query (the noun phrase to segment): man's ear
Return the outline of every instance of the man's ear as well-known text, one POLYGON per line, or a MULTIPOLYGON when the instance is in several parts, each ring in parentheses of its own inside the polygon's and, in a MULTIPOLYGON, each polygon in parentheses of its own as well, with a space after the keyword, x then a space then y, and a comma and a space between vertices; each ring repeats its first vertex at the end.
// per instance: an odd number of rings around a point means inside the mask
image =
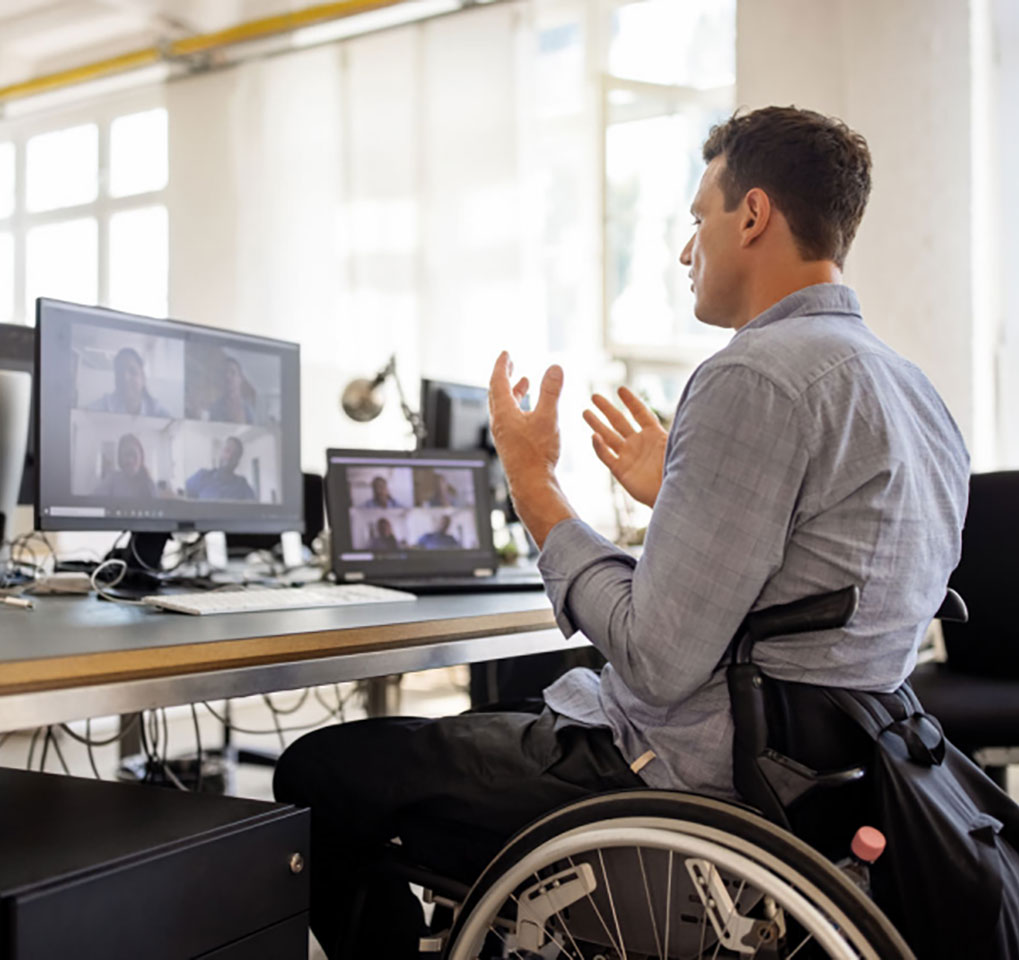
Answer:
POLYGON ((740 224, 741 246, 750 246, 765 230, 771 218, 772 210, 770 199, 764 191, 758 188, 751 188, 744 197, 741 207, 741 220, 740 224))

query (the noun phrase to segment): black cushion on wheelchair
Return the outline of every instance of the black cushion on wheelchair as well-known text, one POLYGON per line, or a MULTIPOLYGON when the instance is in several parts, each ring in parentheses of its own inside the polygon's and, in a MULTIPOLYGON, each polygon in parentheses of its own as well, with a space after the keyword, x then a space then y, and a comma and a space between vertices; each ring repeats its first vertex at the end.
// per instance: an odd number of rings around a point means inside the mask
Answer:
POLYGON ((997 679, 958 673, 941 663, 925 663, 916 668, 910 681, 924 708, 940 721, 949 740, 966 753, 983 747, 1011 747, 1019 745, 1019 684, 1012 678, 997 679))

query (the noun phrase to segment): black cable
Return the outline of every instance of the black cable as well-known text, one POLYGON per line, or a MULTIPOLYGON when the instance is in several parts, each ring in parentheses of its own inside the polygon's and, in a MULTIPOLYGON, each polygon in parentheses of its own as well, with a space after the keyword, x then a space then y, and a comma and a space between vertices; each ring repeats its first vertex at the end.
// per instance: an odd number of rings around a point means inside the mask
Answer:
POLYGON ((167 716, 165 708, 160 708, 160 714, 162 719, 163 729, 163 741, 162 764, 164 768, 167 766, 169 751, 169 732, 167 716))
POLYGON ((197 771, 195 792, 201 792, 203 781, 203 759, 200 730, 197 710, 195 704, 191 702, 190 707, 192 715, 195 733, 196 745, 196 753, 197 771))
POLYGON ((139 730, 142 748, 147 760, 143 782, 149 782, 154 774, 157 767, 157 758, 154 754, 150 744, 149 731, 147 731, 145 718, 143 712, 142 721, 139 730))
MULTIPOLYGON (((99 772, 95 759, 93 748, 93 742, 91 738, 91 719, 86 719, 86 735, 85 740, 87 749, 87 753, 91 768, 97 780, 101 780, 102 778, 99 772)), ((63 724, 60 726, 66 731, 68 730, 67 725, 63 724)))
POLYGON ((272 716, 275 728, 280 742, 281 750, 286 750, 286 744, 284 735, 277 711, 268 694, 263 694, 263 700, 268 707, 272 716))
POLYGON ((39 727, 34 730, 30 743, 26 765, 26 770, 31 770, 37 742, 43 728, 39 727))
POLYGON ((70 775, 70 770, 60 747, 56 731, 52 733, 52 728, 50 728, 51 732, 51 740, 53 748, 57 756, 63 770, 65 774, 70 775))
MULTIPOLYGON (((131 716, 129 722, 115 736, 102 740, 94 740, 88 735, 84 737, 74 731, 66 724, 60 724, 61 730, 73 739, 87 746, 96 747, 107 746, 125 738, 141 720, 141 714, 137 713, 131 716)), ((90 721, 86 721, 87 725, 87 731, 90 730, 90 721)))
POLYGON ((288 715, 297 712, 304 704, 307 700, 311 692, 311 688, 305 688, 301 693, 293 705, 288 707, 279 707, 275 702, 271 703, 271 708, 277 713, 281 715, 288 715))
POLYGON ((52 727, 47 725, 43 745, 42 754, 39 766, 39 772, 45 772, 45 768, 48 751, 52 736, 52 727))
POLYGON ((343 721, 344 717, 344 708, 345 704, 337 690, 337 705, 334 707, 325 700, 320 690, 315 689, 315 699, 328 711, 331 718, 336 720, 343 721))
MULTIPOLYGON (((202 700, 202 704, 213 717, 226 727, 234 731, 254 735, 269 735, 280 732, 276 729, 255 729, 239 727, 229 721, 212 707, 208 702, 202 700)), ((331 709, 328 715, 313 723, 301 725, 286 726, 278 728, 283 732, 302 732, 322 726, 333 715, 331 709)))

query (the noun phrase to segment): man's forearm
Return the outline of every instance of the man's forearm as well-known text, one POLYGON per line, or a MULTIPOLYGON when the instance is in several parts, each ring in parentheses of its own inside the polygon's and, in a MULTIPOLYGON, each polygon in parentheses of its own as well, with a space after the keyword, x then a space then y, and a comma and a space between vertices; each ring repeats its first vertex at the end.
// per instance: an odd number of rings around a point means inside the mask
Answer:
POLYGON ((516 512, 539 548, 543 546, 545 540, 554 526, 563 520, 576 518, 576 514, 566 499, 554 476, 535 475, 513 478, 509 478, 510 491, 516 512))

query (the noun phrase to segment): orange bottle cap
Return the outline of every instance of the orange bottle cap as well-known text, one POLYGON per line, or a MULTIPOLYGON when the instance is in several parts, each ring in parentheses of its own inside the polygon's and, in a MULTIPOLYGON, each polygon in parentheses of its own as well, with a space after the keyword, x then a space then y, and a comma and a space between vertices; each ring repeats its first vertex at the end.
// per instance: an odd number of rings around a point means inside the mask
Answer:
POLYGON ((882 832, 873 827, 863 826, 856 831, 851 844, 852 853, 860 860, 869 863, 874 863, 884 851, 886 846, 886 839, 882 832))

